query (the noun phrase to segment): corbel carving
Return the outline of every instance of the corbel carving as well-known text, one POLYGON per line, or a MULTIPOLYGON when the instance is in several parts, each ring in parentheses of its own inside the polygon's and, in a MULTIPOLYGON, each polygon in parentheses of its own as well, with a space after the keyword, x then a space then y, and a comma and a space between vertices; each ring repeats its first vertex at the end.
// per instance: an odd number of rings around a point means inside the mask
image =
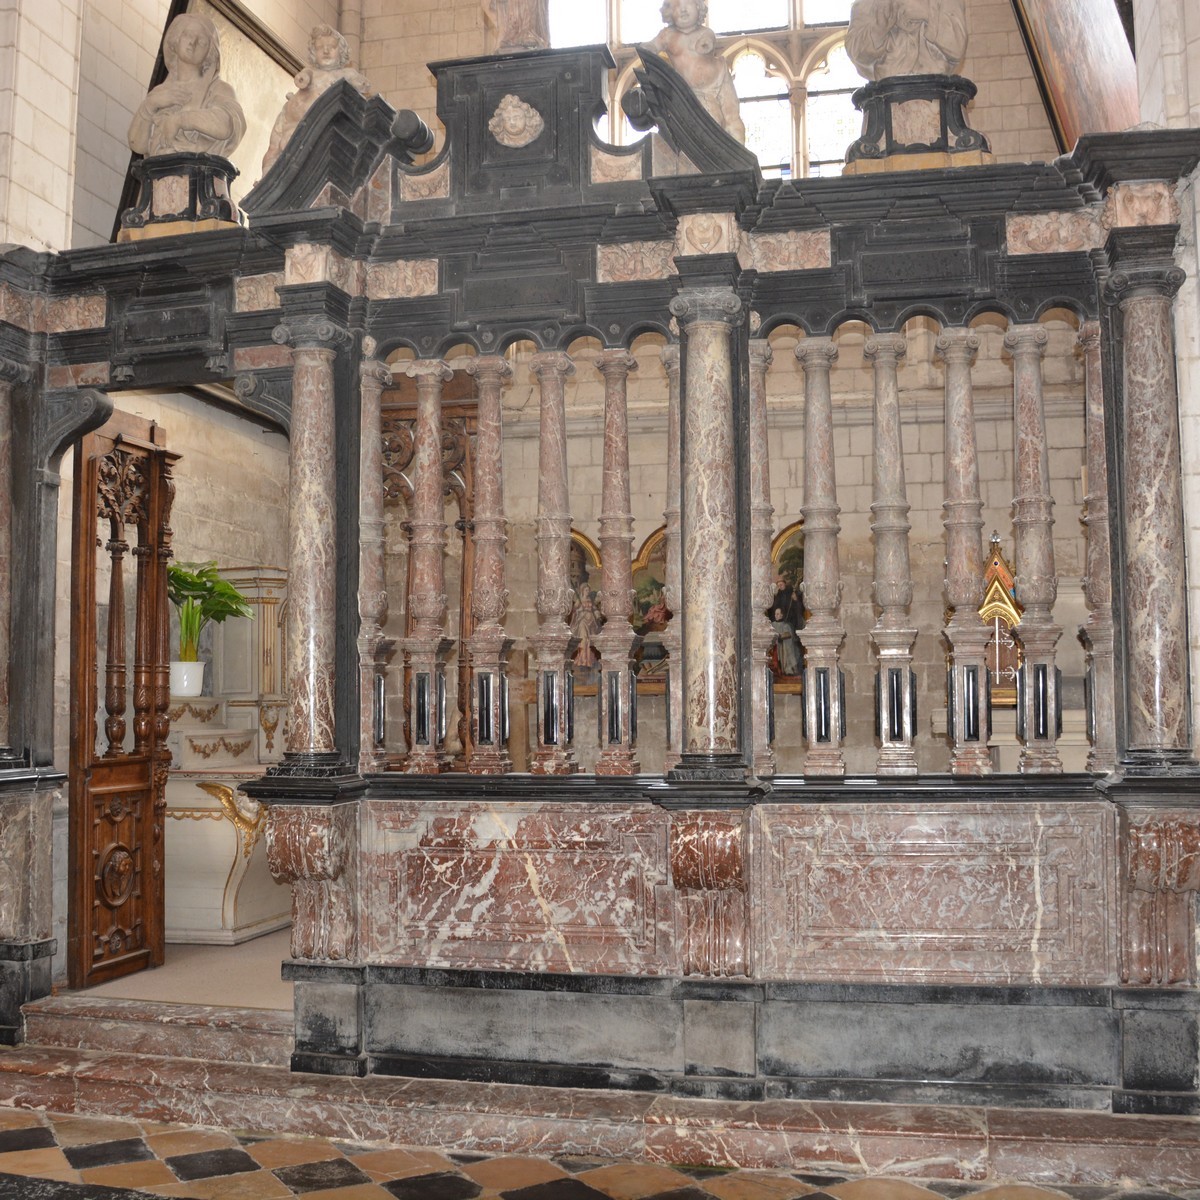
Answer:
POLYGON ((1200 889, 1200 812, 1174 810, 1149 814, 1125 813, 1122 818, 1121 850, 1123 929, 1121 952, 1121 981, 1127 985, 1158 987, 1193 986, 1197 983, 1195 937, 1196 894, 1200 889))
POLYGON ((685 974, 723 977, 749 975, 748 901, 745 857, 746 825, 741 815, 705 812, 681 812, 673 816, 669 838, 671 877, 680 899, 682 965, 685 974))

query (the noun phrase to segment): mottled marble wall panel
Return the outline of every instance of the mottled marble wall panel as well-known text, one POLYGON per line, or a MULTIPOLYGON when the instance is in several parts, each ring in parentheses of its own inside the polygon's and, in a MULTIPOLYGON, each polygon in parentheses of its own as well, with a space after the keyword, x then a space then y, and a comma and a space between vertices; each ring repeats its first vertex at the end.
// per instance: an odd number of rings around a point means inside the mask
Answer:
POLYGON ((1115 828, 1112 810, 1104 804, 1083 802, 1057 806, 1032 804, 860 805, 757 809, 758 877, 756 912, 757 975, 768 979, 894 983, 1029 984, 1090 987, 1113 982, 1115 828))
POLYGON ((374 801, 364 806, 365 959, 372 962, 450 968, 663 975, 677 971, 674 902, 669 886, 666 814, 660 810, 609 805, 560 805, 374 801))

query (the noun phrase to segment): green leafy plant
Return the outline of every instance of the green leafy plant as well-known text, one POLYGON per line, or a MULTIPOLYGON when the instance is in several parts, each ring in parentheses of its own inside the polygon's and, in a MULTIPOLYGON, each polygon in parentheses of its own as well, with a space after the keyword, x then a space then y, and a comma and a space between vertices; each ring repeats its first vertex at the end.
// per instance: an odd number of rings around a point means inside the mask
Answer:
POLYGON ((200 563, 170 563, 167 570, 169 599, 178 609, 180 630, 179 661, 197 662, 199 641, 202 631, 210 621, 220 623, 232 615, 253 618, 253 611, 246 599, 234 585, 220 576, 215 561, 200 563))

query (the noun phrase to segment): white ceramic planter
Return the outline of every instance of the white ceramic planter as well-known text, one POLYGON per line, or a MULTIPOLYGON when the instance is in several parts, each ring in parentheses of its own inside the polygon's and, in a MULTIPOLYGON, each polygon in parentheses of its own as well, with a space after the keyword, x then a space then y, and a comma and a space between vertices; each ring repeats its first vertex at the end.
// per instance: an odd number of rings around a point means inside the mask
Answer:
POLYGON ((173 697, 196 697, 202 695, 205 662, 190 662, 172 661, 170 665, 170 692, 173 697))

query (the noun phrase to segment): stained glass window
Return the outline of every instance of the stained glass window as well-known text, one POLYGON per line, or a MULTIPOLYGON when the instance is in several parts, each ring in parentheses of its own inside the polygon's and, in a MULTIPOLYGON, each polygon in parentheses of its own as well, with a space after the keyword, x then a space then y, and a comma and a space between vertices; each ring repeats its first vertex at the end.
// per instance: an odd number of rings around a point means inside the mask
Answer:
POLYGON ((732 65, 733 78, 740 101, 740 113, 746 128, 746 145, 756 154, 765 175, 771 178, 790 173, 793 155, 793 120, 787 85, 782 79, 769 73, 763 56, 755 50, 747 49, 738 54, 732 65))
POLYGON ((806 78, 807 96, 805 114, 808 176, 840 175, 847 147, 860 135, 861 117, 850 99, 854 91, 865 83, 849 59, 843 44, 839 43, 806 78))

